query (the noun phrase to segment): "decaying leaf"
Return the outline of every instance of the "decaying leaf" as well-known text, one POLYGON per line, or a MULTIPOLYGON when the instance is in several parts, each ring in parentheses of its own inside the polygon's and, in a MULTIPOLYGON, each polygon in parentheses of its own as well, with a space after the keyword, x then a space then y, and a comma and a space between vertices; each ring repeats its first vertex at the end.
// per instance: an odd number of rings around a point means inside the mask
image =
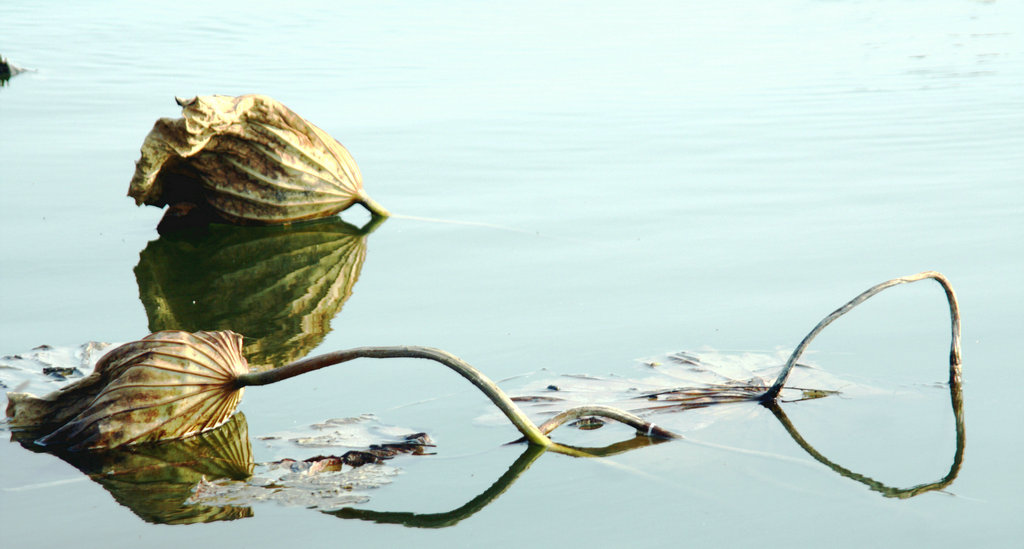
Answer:
POLYGON ((164 235, 152 242, 141 252, 135 274, 151 331, 177 329, 186 331, 229 329, 245 337, 244 355, 253 371, 282 365, 304 357, 316 347, 330 330, 330 323, 352 293, 366 256, 367 234, 336 217, 319 221, 288 226, 260 227, 212 226, 204 235, 164 235))
POLYGON ((37 441, 42 444, 79 449, 112 448, 128 444, 183 438, 215 428, 230 419, 240 401, 243 391, 234 381, 249 370, 241 352, 241 336, 232 332, 195 332, 165 331, 152 334, 139 341, 122 345, 101 358, 92 374, 42 398, 23 393, 10 393, 7 412, 11 428, 48 434, 37 441))
POLYGON ((374 214, 387 216, 388 212, 370 198, 363 189, 360 171, 348 151, 332 137, 272 98, 261 95, 226 96, 212 95, 177 101, 183 109, 183 118, 158 120, 144 142, 128 194, 140 205, 171 206, 180 210, 211 208, 217 215, 230 222, 245 224, 277 224, 331 216, 359 202, 374 214))

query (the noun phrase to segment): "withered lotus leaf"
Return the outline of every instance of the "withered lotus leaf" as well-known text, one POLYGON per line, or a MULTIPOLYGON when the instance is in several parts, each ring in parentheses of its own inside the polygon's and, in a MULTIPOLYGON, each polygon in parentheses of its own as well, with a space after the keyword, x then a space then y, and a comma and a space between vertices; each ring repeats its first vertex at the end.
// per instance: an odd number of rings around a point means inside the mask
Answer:
POLYGON ((54 431, 37 440, 40 444, 67 447, 72 450, 110 448, 131 444, 183 438, 213 429, 225 423, 235 411, 244 392, 234 381, 249 370, 242 353, 242 337, 230 331, 204 332, 162 331, 116 348, 100 359, 93 374, 57 392, 41 397, 20 393, 10 393, 7 413, 12 429, 54 431))
POLYGON ((177 100, 183 109, 183 119, 160 118, 145 139, 128 194, 137 204, 211 207, 218 215, 231 222, 246 224, 276 224, 331 216, 359 202, 376 215, 388 215, 387 211, 365 194, 359 169, 349 153, 339 142, 274 99, 261 95, 226 96, 212 95, 177 100))

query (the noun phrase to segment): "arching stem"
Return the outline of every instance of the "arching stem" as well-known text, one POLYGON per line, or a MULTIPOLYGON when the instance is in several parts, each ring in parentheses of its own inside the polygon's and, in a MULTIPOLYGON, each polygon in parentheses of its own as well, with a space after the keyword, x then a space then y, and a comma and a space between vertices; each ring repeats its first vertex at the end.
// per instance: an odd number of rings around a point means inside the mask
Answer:
POLYGON ((511 400, 496 384, 475 368, 458 357, 440 349, 416 346, 386 346, 382 347, 361 347, 329 353, 295 362, 282 367, 262 372, 245 374, 237 378, 237 386, 265 385, 326 367, 360 358, 414 358, 431 360, 443 364, 469 381, 487 396, 531 443, 549 447, 554 444, 511 400))
POLYGON ((587 406, 571 409, 556 416, 538 428, 514 402, 492 381, 481 372, 458 357, 440 349, 417 346, 386 346, 382 347, 362 347, 334 352, 294 362, 276 369, 245 374, 236 378, 236 385, 240 387, 270 384, 326 367, 360 358, 415 358, 431 360, 443 364, 468 380, 485 394, 505 415, 528 441, 562 453, 573 455, 588 455, 555 443, 546 435, 565 422, 583 416, 600 416, 622 422, 635 428, 640 433, 650 437, 669 438, 679 438, 674 434, 625 411, 605 406, 587 406))
POLYGON ((943 287, 948 301, 951 321, 950 382, 959 381, 961 360, 960 351, 960 319, 958 302, 954 290, 946 277, 939 272, 927 271, 886 281, 870 288, 824 318, 800 343, 790 356, 786 364, 775 382, 760 399, 764 403, 775 401, 797 361, 815 337, 831 323, 871 297, 890 287, 927 279, 934 279, 943 287))
POLYGON ((360 191, 357 202, 364 206, 374 217, 390 217, 391 213, 379 203, 372 199, 369 195, 362 191, 360 191))

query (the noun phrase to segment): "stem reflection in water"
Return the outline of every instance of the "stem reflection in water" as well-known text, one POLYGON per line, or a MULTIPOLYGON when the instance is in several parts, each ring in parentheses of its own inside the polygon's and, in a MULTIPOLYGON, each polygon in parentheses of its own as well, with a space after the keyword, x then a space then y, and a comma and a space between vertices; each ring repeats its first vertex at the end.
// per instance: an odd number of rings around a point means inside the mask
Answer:
POLYGON ((828 459, 803 438, 776 401, 764 404, 776 417, 797 444, 816 460, 843 476, 865 484, 871 489, 887 497, 904 499, 916 496, 925 492, 944 489, 954 481, 959 473, 963 461, 966 439, 961 382, 958 375, 949 385, 951 401, 955 422, 956 446, 952 464, 947 474, 941 479, 935 482, 916 485, 909 488, 894 488, 866 476, 854 472, 828 459))

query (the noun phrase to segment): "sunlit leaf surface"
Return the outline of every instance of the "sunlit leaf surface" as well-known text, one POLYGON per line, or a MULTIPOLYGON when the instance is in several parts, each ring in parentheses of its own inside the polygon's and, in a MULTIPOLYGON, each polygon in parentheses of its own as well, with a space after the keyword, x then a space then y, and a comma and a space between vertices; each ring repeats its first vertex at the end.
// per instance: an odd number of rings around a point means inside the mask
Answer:
POLYGON ((11 428, 50 433, 38 440, 41 444, 67 447, 73 450, 117 447, 122 445, 183 438, 215 428, 227 421, 234 412, 242 396, 242 389, 235 386, 235 378, 249 370, 241 353, 241 337, 231 332, 184 332, 169 331, 154 333, 139 341, 122 345, 101 358, 91 375, 43 397, 22 393, 9 393, 7 414, 11 428))
POLYGON ((388 214, 367 196, 363 189, 360 171, 348 151, 335 139, 272 98, 260 95, 227 96, 212 95, 177 101, 184 111, 179 119, 162 118, 158 120, 144 142, 128 194, 139 204, 162 206, 181 204, 211 208, 224 219, 245 224, 275 224, 331 216, 359 202, 378 214, 388 214))

